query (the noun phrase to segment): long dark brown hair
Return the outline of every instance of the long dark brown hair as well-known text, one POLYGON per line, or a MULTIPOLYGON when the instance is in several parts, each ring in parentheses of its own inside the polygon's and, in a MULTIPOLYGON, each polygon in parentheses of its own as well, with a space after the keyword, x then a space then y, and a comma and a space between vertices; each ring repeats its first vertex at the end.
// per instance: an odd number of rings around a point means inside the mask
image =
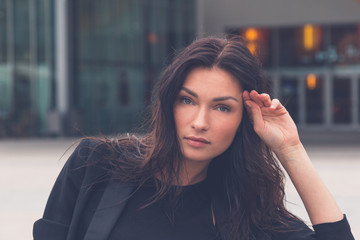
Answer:
MULTIPOLYGON (((208 37, 195 41, 176 55, 173 60, 163 72, 154 90, 153 96, 152 115, 149 121, 147 133, 142 137, 129 136, 111 142, 112 147, 121 153, 121 157, 111 161, 115 175, 122 181, 136 181, 140 186, 150 178, 160 178, 161 183, 153 199, 153 203, 170 193, 170 185, 179 182, 179 171, 182 165, 181 159, 182 155, 177 136, 173 112, 173 105, 188 73, 196 68, 211 68, 216 67, 226 71, 237 79, 244 90, 255 90, 259 92, 267 92, 267 82, 260 64, 247 48, 245 42, 238 38, 226 38, 208 37)), ((254 239, 258 230, 268 230, 274 221, 278 223, 284 223, 286 218, 294 218, 284 207, 284 176, 271 151, 256 134, 245 108, 244 110, 243 119, 231 145, 225 152, 213 159, 208 169, 207 179, 211 184, 214 194, 220 197, 223 204, 226 218, 221 227, 226 228, 230 239, 254 239)))

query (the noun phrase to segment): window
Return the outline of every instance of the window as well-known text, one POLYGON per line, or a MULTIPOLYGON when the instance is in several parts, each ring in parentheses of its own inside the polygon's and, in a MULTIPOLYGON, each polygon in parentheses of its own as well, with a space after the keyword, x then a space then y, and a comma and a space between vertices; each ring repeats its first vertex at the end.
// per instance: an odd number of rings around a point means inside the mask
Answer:
POLYGON ((281 87, 280 91, 281 97, 281 101, 284 105, 293 119, 295 123, 299 123, 299 96, 298 91, 299 93, 299 88, 298 79, 295 77, 282 77, 281 80, 281 87))
POLYGON ((0 1, 0 64, 6 62, 7 56, 7 16, 6 5, 6 1, 0 1))
POLYGON ((357 103, 358 109, 357 108, 358 113, 358 122, 360 125, 360 76, 358 79, 358 85, 357 83, 358 87, 357 95, 358 101, 357 103))
POLYGON ((72 56, 75 62, 70 84, 72 85, 72 112, 75 118, 80 118, 80 130, 87 133, 93 133, 125 132, 136 126, 146 104, 150 102, 150 95, 152 87, 157 79, 168 58, 175 49, 179 49, 185 46, 195 38, 195 2, 191 0, 173 0, 169 1, 157 0, 111 0, 95 1, 81 0, 72 2, 73 17, 75 29, 72 45, 74 49, 72 56))
POLYGON ((322 65, 326 63, 325 48, 323 36, 323 27, 315 25, 307 24, 303 26, 279 28, 279 33, 279 66, 284 67, 307 66, 322 65))
POLYGON ((329 60, 331 63, 344 65, 345 64, 360 64, 360 24, 347 24, 345 25, 336 25, 330 27, 331 31, 331 45, 329 49, 329 60))
POLYGON ((333 115, 333 122, 336 124, 350 124, 351 120, 351 90, 350 86, 351 82, 350 78, 342 77, 335 77, 333 80, 333 109, 332 107, 333 115))
POLYGON ((312 74, 309 74, 306 79, 306 88, 305 92, 306 96, 306 106, 305 104, 306 112, 306 123, 311 124, 322 124, 324 121, 324 106, 323 99, 324 91, 323 82, 323 78, 320 76, 312 74))
POLYGON ((273 67, 275 63, 273 63, 270 53, 272 48, 273 40, 272 42, 273 37, 273 33, 270 29, 254 27, 247 27, 249 28, 235 29, 230 29, 226 31, 229 36, 234 35, 243 37, 247 42, 247 46, 251 53, 258 57, 261 62, 263 67, 268 68, 273 67))

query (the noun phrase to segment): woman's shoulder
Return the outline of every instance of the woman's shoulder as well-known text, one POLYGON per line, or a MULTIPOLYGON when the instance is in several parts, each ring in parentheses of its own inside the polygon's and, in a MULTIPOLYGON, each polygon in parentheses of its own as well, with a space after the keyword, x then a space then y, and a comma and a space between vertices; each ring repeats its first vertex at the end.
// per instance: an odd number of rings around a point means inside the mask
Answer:
POLYGON ((110 155, 112 158, 116 158, 115 152, 107 141, 99 138, 84 138, 73 144, 73 146, 76 146, 70 156, 67 160, 64 165, 63 170, 71 174, 84 174, 90 170, 97 169, 104 169, 108 168, 107 166, 110 161, 110 155))
POLYGON ((95 167, 109 170, 109 171, 118 169, 126 166, 130 167, 134 164, 138 164, 142 155, 141 144, 141 139, 136 137, 130 136, 132 137, 111 138, 94 138, 96 137, 80 139, 79 143, 73 152, 69 160, 71 165, 72 164, 79 167, 95 167))
POLYGON ((67 162, 68 165, 80 166, 91 165, 101 161, 100 160, 100 159, 109 152, 109 148, 107 147, 106 142, 100 139, 94 138, 83 138, 78 141, 78 143, 75 143, 76 148, 75 148, 67 162))
POLYGON ((86 175, 99 175, 94 173, 98 173, 101 168, 98 167, 104 164, 103 158, 107 153, 106 147, 102 141, 95 139, 85 138, 87 139, 82 139, 75 143, 69 147, 76 146, 70 156, 65 163, 59 176, 60 179, 68 179, 72 181, 81 183, 86 175))
POLYGON ((113 158, 121 157, 122 154, 126 154, 127 152, 134 151, 133 149, 135 145, 140 145, 135 141, 140 142, 140 140, 128 137, 114 138, 110 139, 105 137, 104 138, 94 137, 88 137, 79 140, 79 142, 72 155, 76 157, 87 161, 87 163, 91 164, 99 162, 103 162, 105 159, 109 160, 113 158))

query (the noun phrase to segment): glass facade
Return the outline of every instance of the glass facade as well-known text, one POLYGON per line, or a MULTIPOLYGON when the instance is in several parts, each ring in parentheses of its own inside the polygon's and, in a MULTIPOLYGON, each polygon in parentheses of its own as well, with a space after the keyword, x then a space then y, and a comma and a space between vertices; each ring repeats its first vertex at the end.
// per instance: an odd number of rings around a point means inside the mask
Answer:
POLYGON ((360 23, 349 23, 347 24, 307 24, 295 26, 273 27, 266 28, 262 27, 249 27, 229 30, 228 33, 241 35, 250 43, 248 47, 250 51, 259 56, 270 77, 273 81, 273 95, 281 100, 286 106, 296 123, 304 127, 310 127, 314 125, 318 127, 337 127, 360 128, 360 100, 360 89, 357 82, 360 77, 360 23))
POLYGON ((8 51, 7 46, 8 42, 7 38, 8 38, 7 30, 8 26, 7 1, 0 1, 0 136, 5 135, 6 133, 6 128, 1 126, 4 126, 9 114, 10 110, 10 82, 9 77, 10 79, 9 68, 7 62, 8 55, 8 51))
MULTIPOLYGON (((57 79, 56 70, 57 64, 63 52, 56 48, 62 40, 56 36, 57 28, 56 17, 58 12, 56 0, 2 0, 0 4, 0 137, 42 136, 51 134, 58 122, 64 120, 60 134, 89 134, 126 132, 137 126, 142 119, 143 112, 150 102, 151 90, 161 71, 170 59, 173 53, 190 43, 196 37, 196 1, 192 0, 66 0, 66 48, 66 71, 64 79, 57 79)), ((273 88, 273 96, 281 99, 286 105, 295 122, 303 126, 347 126, 360 128, 360 22, 346 24, 309 24, 279 27, 248 27, 231 29, 227 33, 240 35, 248 40, 248 49, 259 57, 269 74, 273 88)))
POLYGON ((280 99, 281 101, 285 106, 291 116, 295 122, 296 123, 300 122, 299 121, 299 82, 297 78, 295 77, 284 77, 286 76, 282 77, 281 82, 280 88, 281 90, 280 94, 281 98, 280 99))
POLYGON ((279 43, 281 47, 279 49, 279 65, 282 67, 307 66, 322 65, 326 63, 326 59, 324 56, 324 48, 325 48, 323 35, 324 35, 322 27, 307 24, 307 25, 296 27, 288 27, 279 29, 279 43))
POLYGON ((352 107, 351 94, 351 82, 350 78, 344 77, 335 77, 333 80, 333 102, 333 120, 335 124, 350 124, 351 122, 351 111, 352 107))
POLYGON ((14 136, 18 137, 27 136, 42 135, 46 133, 47 112, 52 104, 51 89, 54 81, 53 72, 53 63, 54 49, 53 44, 54 38, 53 27, 53 2, 48 0, 39 0, 35 1, 25 0, 8 0, 0 2, 0 137, 7 136, 14 136))
POLYGON ((360 76, 357 80, 358 89, 357 90, 357 100, 359 101, 357 101, 358 121, 359 125, 360 123, 360 76))
POLYGON ((71 72, 70 82, 71 88, 71 108, 72 119, 70 125, 75 126, 82 132, 95 134, 100 133, 112 133, 129 131, 139 123, 144 109, 150 100, 150 91, 168 57, 175 49, 179 49, 191 42, 195 36, 195 1, 185 0, 150 0, 146 1, 138 0, 111 0, 97 1, 82 0, 73 2, 73 34, 72 39, 74 68, 71 72))
MULTIPOLYGON (((78 134, 82 135, 102 133, 114 133, 128 131, 140 122, 143 111, 150 101, 150 91, 160 72, 173 52, 188 44, 195 38, 196 26, 196 1, 190 0, 78 0, 74 1, 66 1, 66 32, 62 33, 66 35, 68 52, 66 61, 68 72, 65 79, 67 88, 65 96, 69 103, 63 129, 59 134, 78 134)), ((56 79, 56 47, 61 39, 55 36, 57 24, 55 24, 58 8, 56 0, 2 0, 0 4, 0 137, 22 136, 38 136, 49 135, 61 116, 57 100, 65 98, 57 87, 61 79, 56 79)))
MULTIPOLYGON (((306 99, 306 123, 309 124, 322 124, 325 122, 324 115, 324 82, 322 77, 320 76, 315 76, 315 78, 316 84, 312 87, 310 87, 308 83, 306 89, 305 93, 306 99)), ((308 79, 305 81, 309 81, 308 79)))
POLYGON ((250 28, 238 29, 229 29, 226 33, 230 36, 234 36, 239 35, 243 37, 247 40, 247 46, 251 52, 259 58, 262 62, 262 66, 266 68, 273 67, 275 63, 271 53, 273 49, 274 40, 274 33, 268 29, 264 28, 258 28, 248 27, 250 28))
POLYGON ((330 45, 329 50, 330 48, 329 60, 332 64, 343 65, 358 65, 360 61, 360 24, 342 24, 340 25, 336 25, 330 26, 330 35, 331 33, 330 41, 330 45))

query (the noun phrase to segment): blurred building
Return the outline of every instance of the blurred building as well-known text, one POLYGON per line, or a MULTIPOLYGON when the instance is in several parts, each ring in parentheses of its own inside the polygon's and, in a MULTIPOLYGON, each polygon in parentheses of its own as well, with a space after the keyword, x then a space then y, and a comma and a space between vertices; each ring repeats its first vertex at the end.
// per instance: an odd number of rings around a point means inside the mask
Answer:
POLYGON ((281 99, 300 128, 305 129, 333 129, 343 131, 360 130, 360 0, 320 0, 314 1, 306 0, 300 1, 278 0, 267 1, 261 0, 225 0, 221 1, 211 0, 199 0, 199 7, 198 32, 205 35, 224 32, 230 34, 241 35, 247 39, 249 49, 261 59, 264 66, 268 73, 271 84, 273 96, 281 99))
POLYGON ((360 130, 360 0, 306 0, 300 1, 278 0, 266 1, 260 0, 60 0, 0 0, 0 137, 19 136, 82 135, 128 131, 138 124, 150 99, 150 91, 160 72, 176 49, 180 49, 189 43, 197 36, 214 35, 221 33, 240 35, 248 39, 248 48, 261 59, 270 79, 273 96, 282 100, 298 125, 304 129, 317 129, 360 130))
POLYGON ((44 127, 46 120, 48 110, 56 108, 55 95, 54 50, 55 45, 54 36, 54 14, 53 1, 24 1, 2 0, 0 3, 0 137, 5 136, 19 136, 30 135, 35 125, 41 132, 44 127))
POLYGON ((29 0, 0 0, 0 137, 13 136, 33 136, 73 134, 83 135, 126 131, 135 126, 141 119, 143 110, 150 99, 150 91, 152 86, 172 52, 192 42, 196 32, 196 2, 191 0, 29 0))

